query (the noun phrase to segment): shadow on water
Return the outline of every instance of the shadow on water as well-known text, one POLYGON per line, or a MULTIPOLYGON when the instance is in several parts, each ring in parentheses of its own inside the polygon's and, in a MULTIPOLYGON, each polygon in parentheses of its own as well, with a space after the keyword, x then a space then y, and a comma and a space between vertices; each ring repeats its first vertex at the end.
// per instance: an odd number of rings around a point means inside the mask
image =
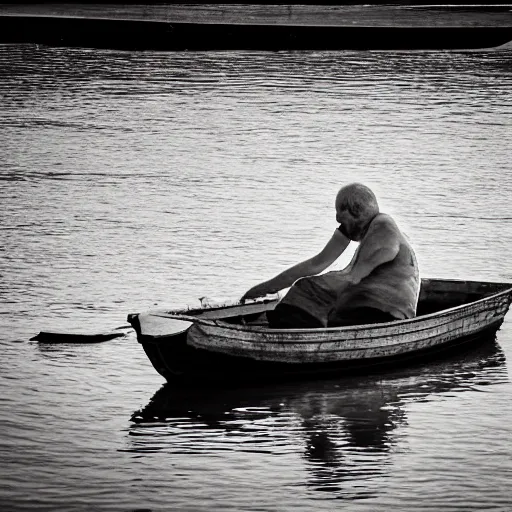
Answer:
POLYGON ((505 356, 494 336, 478 346, 466 347, 464 351, 437 361, 377 376, 314 381, 235 389, 199 387, 182 387, 166 384, 156 392, 147 405, 133 414, 129 434, 129 451, 140 455, 164 451, 172 455, 188 453, 216 454, 214 452, 239 451, 279 454, 301 454, 307 468, 309 489, 334 493, 344 497, 367 498, 368 488, 348 489, 344 482, 359 479, 367 480, 386 473, 390 463, 389 452, 398 445, 401 436, 400 427, 407 424, 406 406, 412 402, 433 400, 444 395, 469 391, 482 391, 482 387, 508 381, 505 356))

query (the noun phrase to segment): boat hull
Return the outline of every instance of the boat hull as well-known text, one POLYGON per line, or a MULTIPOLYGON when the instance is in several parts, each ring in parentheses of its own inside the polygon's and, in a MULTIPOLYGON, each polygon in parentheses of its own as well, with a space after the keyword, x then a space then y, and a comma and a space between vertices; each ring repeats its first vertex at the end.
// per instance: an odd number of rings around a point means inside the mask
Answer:
POLYGON ((365 359, 342 360, 323 363, 305 363, 300 365, 280 362, 258 361, 247 357, 222 354, 187 346, 185 333, 164 339, 147 338, 139 340, 146 354, 157 372, 169 382, 274 382, 307 378, 322 378, 332 376, 340 377, 358 375, 366 375, 395 370, 401 367, 433 360, 459 350, 461 346, 478 345, 493 339, 502 322, 498 322, 476 333, 451 340, 439 345, 422 348, 384 357, 372 357, 365 359))

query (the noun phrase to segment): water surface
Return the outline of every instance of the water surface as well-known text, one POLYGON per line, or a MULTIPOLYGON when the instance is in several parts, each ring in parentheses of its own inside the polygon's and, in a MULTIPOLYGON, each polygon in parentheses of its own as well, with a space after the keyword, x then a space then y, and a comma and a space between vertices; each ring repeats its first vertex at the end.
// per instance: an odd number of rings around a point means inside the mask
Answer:
MULTIPOLYGON (((319 251, 335 229, 334 197, 341 184, 357 180, 374 187, 383 210, 393 215, 415 244, 423 276, 512 282, 509 252, 512 246, 510 148, 512 144, 512 52, 226 52, 144 53, 0 45, 0 343, 2 348, 0 410, 0 502, 6 510, 272 510, 331 510, 341 504, 349 510, 508 510, 512 470, 510 445, 512 325, 508 317, 496 339, 457 357, 370 379, 343 379, 228 391, 173 389, 155 372, 132 334, 96 346, 42 345, 27 340, 41 330, 100 332, 124 326, 127 313, 190 302, 201 296, 236 297, 254 284, 319 251)), ((348 261, 349 254, 334 265, 340 268, 348 261)))

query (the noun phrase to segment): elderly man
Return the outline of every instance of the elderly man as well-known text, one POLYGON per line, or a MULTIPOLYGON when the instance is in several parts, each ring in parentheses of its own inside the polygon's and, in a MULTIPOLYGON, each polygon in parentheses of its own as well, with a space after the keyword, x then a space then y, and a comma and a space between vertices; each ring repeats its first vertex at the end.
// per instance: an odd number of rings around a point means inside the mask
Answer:
POLYGON ((286 270, 275 277, 252 288, 243 295, 242 300, 260 297, 291 286, 290 290, 273 311, 268 312, 269 326, 276 328, 325 327, 385 322, 415 317, 420 283, 417 261, 410 243, 390 216, 380 212, 376 197, 368 187, 357 182, 340 188, 335 200, 336 218, 339 226, 323 249, 316 255, 286 270), (343 271, 333 271, 318 276, 344 252, 351 241, 361 242, 350 264, 343 271))

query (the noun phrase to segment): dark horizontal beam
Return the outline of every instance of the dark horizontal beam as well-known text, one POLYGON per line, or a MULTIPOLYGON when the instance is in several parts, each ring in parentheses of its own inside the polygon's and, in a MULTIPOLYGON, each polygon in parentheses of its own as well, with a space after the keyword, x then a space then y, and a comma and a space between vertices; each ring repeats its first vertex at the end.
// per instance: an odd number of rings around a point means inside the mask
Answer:
POLYGON ((283 50, 384 49, 467 49, 499 46, 512 40, 512 27, 359 27, 337 26, 282 26, 277 25, 173 23, 159 22, 18 16, 0 16, 0 43, 33 43, 46 45, 137 50, 151 49, 156 50, 283 50))
MULTIPOLYGON (((273 1, 251 0, 251 5, 316 5, 320 6, 327 5, 400 5, 404 6, 411 5, 430 5, 434 6, 445 5, 486 5, 490 6, 495 5, 510 5, 512 0, 481 0, 477 1, 463 0, 447 0, 443 1, 427 0, 372 0, 371 2, 363 0, 325 0, 321 1, 303 0, 273 1)), ((190 4, 224 5, 235 4, 243 4, 242 0, 229 0, 218 2, 204 2, 204 0, 184 0, 181 2, 174 2, 167 0, 158 0, 150 2, 142 2, 139 0, 115 0, 103 2, 96 0, 80 0, 79 4, 110 5, 144 5, 148 6, 157 5, 190 4)), ((73 5, 77 3, 63 0, 53 0, 51 3, 43 0, 35 0, 24 4, 41 5, 48 4, 73 5)))

